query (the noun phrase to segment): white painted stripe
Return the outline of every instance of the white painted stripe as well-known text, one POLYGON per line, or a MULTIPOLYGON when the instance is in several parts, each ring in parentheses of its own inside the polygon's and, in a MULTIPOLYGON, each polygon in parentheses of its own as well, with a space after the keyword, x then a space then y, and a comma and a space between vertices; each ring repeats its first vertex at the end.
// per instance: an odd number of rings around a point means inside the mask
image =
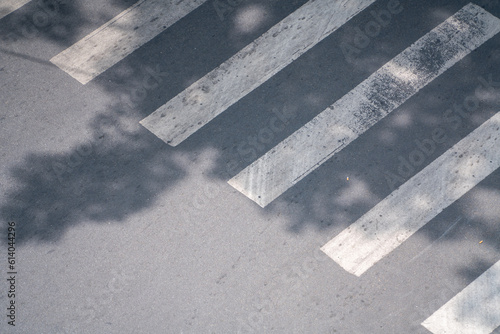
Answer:
POLYGON ((145 127, 161 139, 172 146, 176 146, 207 123, 274 75, 345 23, 376 0, 311 0, 284 19, 228 60, 199 80, 140 122, 145 127))
POLYGON ((84 85, 149 41, 208 0, 141 0, 81 40, 52 58, 51 62, 58 66, 84 85))
POLYGON ((469 4, 423 37, 374 73, 351 91, 245 169, 229 181, 232 186, 261 206, 264 207, 358 137, 377 122, 398 107, 422 88, 476 48, 500 31, 500 20, 477 6, 469 4))
POLYGON ((358 220, 321 248, 325 253, 350 273, 359 276, 397 247, 428 222, 471 189, 500 166, 500 112, 499 112, 405 183, 393 192, 358 220))
POLYGON ((422 325, 434 334, 488 334, 493 332, 500 324, 500 260, 490 268, 422 323, 422 325))
POLYGON ((0 19, 8 15, 26 4, 32 0, 3 0, 0 4, 0 19))

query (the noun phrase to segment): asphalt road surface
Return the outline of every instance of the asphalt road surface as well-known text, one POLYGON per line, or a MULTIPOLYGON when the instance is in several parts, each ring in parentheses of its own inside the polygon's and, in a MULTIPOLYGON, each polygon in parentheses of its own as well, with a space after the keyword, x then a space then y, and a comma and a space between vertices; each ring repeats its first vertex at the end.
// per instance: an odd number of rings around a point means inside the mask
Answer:
POLYGON ((461 1, 351 0, 144 0, 138 1, 0 0, 0 324, 0 333, 374 333, 500 333, 500 0, 461 1))

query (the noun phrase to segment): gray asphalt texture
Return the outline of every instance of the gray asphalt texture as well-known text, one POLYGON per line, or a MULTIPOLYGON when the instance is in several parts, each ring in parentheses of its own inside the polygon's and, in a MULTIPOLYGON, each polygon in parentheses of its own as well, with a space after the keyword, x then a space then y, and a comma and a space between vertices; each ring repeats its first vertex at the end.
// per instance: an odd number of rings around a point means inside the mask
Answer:
MULTIPOLYGON (((500 110, 500 34, 486 42, 263 210, 226 183, 229 179, 349 91, 392 58, 469 2, 465 1, 400 1, 404 10, 353 56, 347 57, 340 46, 354 41, 357 26, 362 30, 373 18, 369 12, 386 8, 388 0, 379 0, 179 145, 171 148, 140 125, 140 121, 299 7, 305 0, 209 1, 85 86, 49 62, 51 58, 132 5, 133 1, 33 1, 0 21, 0 252, 0 333, 430 333, 419 324, 500 259, 500 169, 493 173, 360 277, 352 276, 318 249, 363 215, 403 182, 390 185, 386 178, 388 172, 397 173, 399 162, 417 148, 415 141, 430 138, 435 127, 443 128, 448 136, 404 182, 500 110), (16 222, 16 327, 9 326, 6 310, 8 303, 7 222, 16 222), (455 105, 460 105, 477 90, 482 93, 478 110, 451 123, 443 114, 455 105), (265 18, 246 32, 238 28, 238 16, 251 5, 266 12, 265 18), (289 112, 287 124, 270 138, 258 136, 278 110, 289 112), (48 22, 33 23, 34 14, 45 9, 51 12, 48 22), (215 10, 216 2, 225 4, 223 12, 215 10)), ((474 2, 500 18, 500 0, 474 2)))

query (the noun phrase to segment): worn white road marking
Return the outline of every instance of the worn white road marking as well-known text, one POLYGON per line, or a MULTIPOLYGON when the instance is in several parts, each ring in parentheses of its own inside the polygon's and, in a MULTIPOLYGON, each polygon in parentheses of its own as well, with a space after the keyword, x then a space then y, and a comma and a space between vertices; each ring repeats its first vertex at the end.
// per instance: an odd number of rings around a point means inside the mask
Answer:
POLYGON ((149 41, 208 0, 140 0, 134 5, 127 9, 81 40, 52 58, 51 62, 58 66, 84 85, 149 41))
POLYGON ((0 19, 8 15, 26 4, 32 0, 2 0, 0 3, 0 19))
POLYGON ((435 334, 488 334, 493 332, 500 324, 500 261, 496 263, 427 319, 421 324, 431 332, 435 334))
POLYGON ((349 20, 376 0, 311 0, 284 19, 224 63, 200 79, 139 123, 145 127, 161 139, 172 146, 176 146, 211 120, 277 73, 349 20))
POLYGON ((499 112, 439 157, 417 174, 393 192, 368 212, 321 248, 324 252, 346 270, 355 275, 359 276, 401 244, 419 229, 498 168, 500 167, 500 112, 499 112))
POLYGON ((280 143, 229 181, 232 186, 261 206, 264 207, 358 137, 376 123, 461 59, 500 31, 500 20, 479 7, 469 4, 423 37, 389 62, 348 93, 301 128, 280 143))

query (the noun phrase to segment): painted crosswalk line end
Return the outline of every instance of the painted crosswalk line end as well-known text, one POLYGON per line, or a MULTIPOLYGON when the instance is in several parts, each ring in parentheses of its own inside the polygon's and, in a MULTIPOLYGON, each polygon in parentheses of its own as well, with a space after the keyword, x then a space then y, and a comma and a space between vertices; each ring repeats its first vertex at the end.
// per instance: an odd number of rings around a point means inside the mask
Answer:
POLYGON ((229 184, 262 207, 266 206, 375 124, 456 63, 500 31, 500 20, 476 5, 469 4, 409 47, 332 105, 326 109, 308 123, 277 145, 230 180, 229 184))
POLYGON ((500 111, 443 154, 380 202, 368 212, 321 248, 325 253, 347 271, 359 277, 366 271, 400 245, 428 222, 474 187, 481 181, 500 167, 500 111))
POLYGON ((375 0, 336 1, 326 0, 317 0, 308 2, 266 32, 228 60, 183 91, 140 122, 146 128, 169 145, 176 146, 232 105, 255 89, 340 27, 365 8, 372 4, 375 0))
POLYGON ((459 334, 490 334, 500 326, 500 261, 496 263, 444 305, 422 323, 424 327, 434 334, 444 334, 448 333, 459 334))
POLYGON ((191 0, 187 1, 169 0, 141 0, 118 15, 73 45, 52 58, 51 62, 66 72, 81 83, 86 84, 96 77, 168 28, 208 0, 191 0))

